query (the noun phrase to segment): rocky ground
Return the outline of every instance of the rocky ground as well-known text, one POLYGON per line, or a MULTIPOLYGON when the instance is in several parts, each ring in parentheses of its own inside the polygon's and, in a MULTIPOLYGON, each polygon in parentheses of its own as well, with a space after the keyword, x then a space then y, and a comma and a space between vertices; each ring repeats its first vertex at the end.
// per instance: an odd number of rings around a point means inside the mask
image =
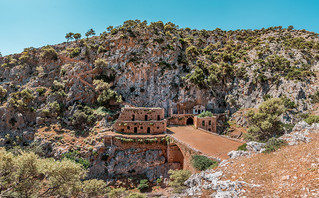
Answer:
POLYGON ((319 147, 319 141, 318 124, 309 125, 303 122, 299 122, 295 127, 291 134, 287 134, 281 137, 287 141, 288 145, 281 148, 275 152, 271 153, 260 153, 262 145, 254 143, 248 143, 248 151, 239 151, 235 157, 234 155, 237 151, 230 153, 231 159, 223 161, 215 170, 209 170, 192 175, 185 183, 188 188, 183 196, 190 197, 206 197, 210 196, 215 197, 304 197, 319 197, 319 155, 318 151, 319 147))

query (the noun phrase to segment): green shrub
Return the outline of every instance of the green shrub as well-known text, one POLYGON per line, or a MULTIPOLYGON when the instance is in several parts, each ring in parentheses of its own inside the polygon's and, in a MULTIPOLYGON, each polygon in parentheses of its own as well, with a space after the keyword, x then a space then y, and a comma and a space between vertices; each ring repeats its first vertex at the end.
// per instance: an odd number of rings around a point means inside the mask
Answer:
POLYGON ((26 109, 31 108, 30 105, 32 102, 34 98, 34 96, 31 90, 27 88, 19 92, 17 92, 10 94, 11 98, 9 101, 9 104, 14 107, 24 110, 28 110, 26 109))
POLYGON ((70 53, 70 57, 73 58, 77 56, 81 53, 81 49, 78 47, 77 47, 73 49, 72 50, 70 53))
POLYGON ((40 57, 46 60, 57 60, 58 58, 58 54, 54 48, 50 46, 47 46, 42 48, 42 53, 41 51, 40 57))
POLYGON ((83 193, 89 197, 92 197, 101 196, 108 192, 110 190, 107 187, 106 183, 102 180, 92 179, 93 180, 88 180, 84 181, 82 185, 83 193))
POLYGON ((310 125, 314 123, 319 123, 319 116, 317 115, 308 115, 308 117, 303 120, 308 123, 310 125))
POLYGON ((100 53, 106 52, 107 51, 102 45, 100 46, 99 47, 97 52, 100 53))
POLYGON ((264 153, 274 152, 274 151, 278 150, 281 146, 283 146, 287 144, 284 140, 276 138, 272 137, 274 138, 270 138, 267 142, 265 146, 265 150, 264 153))
POLYGON ((133 193, 129 194, 130 195, 126 198, 146 198, 146 196, 142 194, 136 193, 133 193))
POLYGON ((294 101, 293 101, 289 98, 288 98, 285 96, 281 97, 282 100, 285 107, 285 108, 289 109, 293 109, 297 107, 297 106, 294 101))
POLYGON ((237 148, 237 151, 242 150, 243 151, 247 151, 247 144, 246 143, 242 145, 237 148))
POLYGON ((264 95, 263 96, 263 100, 265 101, 273 97, 270 96, 272 95, 266 94, 264 95))
POLYGON ((192 158, 191 162, 194 168, 196 168, 198 170, 202 171, 207 169, 213 165, 215 165, 219 163, 210 159, 205 156, 199 155, 193 155, 192 158))
POLYGON ((37 88, 36 91, 37 93, 38 91, 39 96, 44 96, 45 92, 46 92, 46 88, 44 87, 39 87, 41 88, 37 88))
POLYGON ((79 151, 71 151, 73 152, 69 152, 62 154, 62 159, 65 158, 69 159, 75 162, 80 164, 86 169, 88 169, 90 165, 90 162, 87 160, 81 157, 80 158, 80 154, 79 151))
POLYGON ((206 111, 202 112, 202 113, 197 116, 199 117, 213 117, 213 114, 212 113, 208 111, 206 111))
POLYGON ((105 59, 98 58, 100 59, 96 59, 94 63, 95 67, 102 69, 107 67, 108 63, 105 59))
POLYGON ((200 53, 198 49, 196 48, 198 47, 192 46, 188 47, 186 50, 186 54, 189 59, 193 59, 197 57, 200 53))
POLYGON ((140 180, 140 183, 137 188, 141 191, 139 192, 142 192, 149 188, 148 181, 147 179, 142 179, 144 180, 140 180))
POLYGON ((1 86, 0 87, 0 103, 3 101, 6 96, 7 92, 7 90, 1 86))
POLYGON ((176 193, 180 193, 187 188, 186 187, 184 184, 184 182, 191 176, 191 172, 187 170, 169 170, 170 178, 169 186, 170 186, 175 189, 172 191, 176 193))
POLYGON ((126 189, 122 187, 120 188, 112 189, 107 195, 111 198, 117 198, 126 197, 127 193, 128 194, 126 189))

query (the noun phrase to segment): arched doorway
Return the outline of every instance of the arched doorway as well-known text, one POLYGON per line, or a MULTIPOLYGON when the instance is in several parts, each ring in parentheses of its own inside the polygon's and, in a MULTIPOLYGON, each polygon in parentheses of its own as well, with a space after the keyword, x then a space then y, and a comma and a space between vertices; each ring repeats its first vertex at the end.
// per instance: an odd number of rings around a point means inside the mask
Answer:
POLYGON ((193 125, 194 123, 193 118, 191 117, 189 117, 186 122, 187 125, 193 125))

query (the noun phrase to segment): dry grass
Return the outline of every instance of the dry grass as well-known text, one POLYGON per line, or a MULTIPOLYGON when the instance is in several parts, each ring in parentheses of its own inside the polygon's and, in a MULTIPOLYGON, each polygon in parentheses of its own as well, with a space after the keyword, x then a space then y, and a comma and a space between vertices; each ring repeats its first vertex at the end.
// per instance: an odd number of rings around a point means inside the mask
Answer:
POLYGON ((258 184, 262 186, 258 187, 247 189, 245 196, 250 197, 302 197, 306 195, 309 197, 319 197, 319 133, 310 135, 313 139, 310 143, 293 146, 287 146, 282 148, 276 152, 268 154, 257 154, 247 158, 242 158, 231 160, 231 163, 224 170, 227 179, 236 180, 241 180, 251 184, 258 184))

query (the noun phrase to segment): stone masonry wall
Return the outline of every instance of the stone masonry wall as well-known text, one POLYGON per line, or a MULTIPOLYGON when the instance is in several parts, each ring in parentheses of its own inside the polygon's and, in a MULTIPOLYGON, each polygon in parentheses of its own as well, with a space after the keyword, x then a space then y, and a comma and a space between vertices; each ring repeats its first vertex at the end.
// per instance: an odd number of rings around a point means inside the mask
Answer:
POLYGON ((113 125, 113 129, 118 132, 130 133, 145 134, 149 133, 150 134, 157 134, 164 133, 166 130, 166 120, 162 120, 160 121, 118 121, 113 125))
POLYGON ((128 177, 133 176, 144 175, 151 181, 161 177, 168 178, 168 170, 173 169, 181 169, 183 166, 183 160, 173 160, 175 159, 168 160, 168 150, 167 139, 165 135, 159 135, 156 137, 149 138, 145 137, 118 135, 119 136, 105 136, 104 142, 106 146, 105 156, 108 156, 104 164, 105 169, 109 177, 116 176, 128 177))
POLYGON ((194 119, 194 124, 195 128, 199 128, 216 133, 216 118, 215 116, 211 117, 199 117, 195 116, 194 119))
POLYGON ((187 120, 188 118, 192 118, 193 120, 194 115, 192 114, 173 114, 172 116, 167 119, 167 124, 170 125, 187 125, 187 120))
POLYGON ((123 108, 120 116, 118 120, 123 121, 142 121, 159 120, 163 120, 164 118, 164 109, 160 108, 148 108, 136 107, 138 108, 133 107, 131 108, 123 108))

